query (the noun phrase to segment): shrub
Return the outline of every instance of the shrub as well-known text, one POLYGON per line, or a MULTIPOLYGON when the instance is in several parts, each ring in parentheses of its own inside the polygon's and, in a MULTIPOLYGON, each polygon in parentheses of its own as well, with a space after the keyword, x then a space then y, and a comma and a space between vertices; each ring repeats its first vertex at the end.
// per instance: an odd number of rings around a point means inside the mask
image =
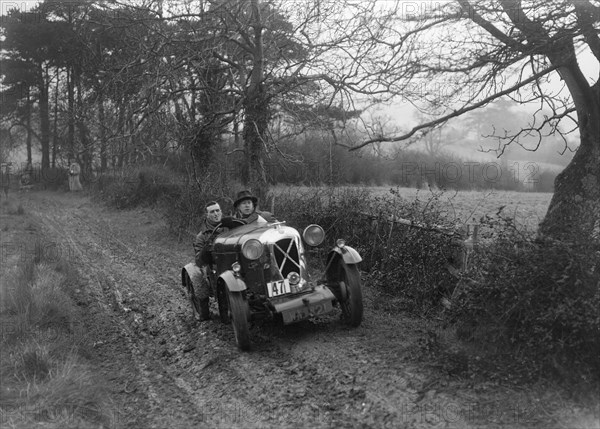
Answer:
POLYGON ((35 267, 33 260, 26 260, 18 265, 15 269, 7 274, 6 283, 2 284, 3 290, 6 294, 6 298, 2 302, 2 310, 10 314, 22 314, 29 315, 33 299, 33 286, 35 267))
MULTIPOLYGON (((17 207, 15 209, 13 206, 9 206, 8 213, 8 214, 13 215, 17 215, 21 216, 25 214, 25 210, 22 204, 23 203, 19 203, 17 207)), ((10 204, 6 201, 5 202, 6 204, 10 204)))
POLYGON ((111 175, 107 174, 101 175, 96 179, 92 188, 93 192, 106 202, 120 209, 129 209, 139 206, 152 205, 157 203, 166 196, 179 192, 179 187, 181 180, 177 175, 160 166, 142 166, 144 167, 132 168, 124 171, 119 175, 115 174, 111 175))
POLYGON ((195 235, 199 228, 205 214, 204 209, 206 202, 213 200, 219 202, 224 215, 232 214, 233 205, 234 188, 240 189, 239 185, 235 185, 224 179, 221 171, 215 170, 204 171, 201 181, 190 180, 181 183, 177 192, 171 193, 162 200, 166 222, 171 232, 177 234, 181 240, 184 236, 186 240, 191 235, 195 235))
POLYGON ((41 170, 40 175, 41 183, 44 189, 57 190, 62 188, 64 189, 68 189, 68 180, 69 176, 68 172, 68 168, 52 167, 44 170, 41 170))
MULTIPOLYGON (((538 374, 543 370, 551 369, 564 374, 568 366, 572 368, 590 368, 600 374, 600 317, 598 311, 600 307, 600 253, 584 243, 571 244, 555 241, 537 241, 508 226, 491 244, 482 248, 476 255, 477 261, 465 275, 464 281, 457 290, 450 317, 461 325, 486 330, 486 340, 512 345, 511 350, 519 352, 523 360, 531 363, 531 374, 538 374)), ((511 223, 501 221, 505 226, 511 223)))

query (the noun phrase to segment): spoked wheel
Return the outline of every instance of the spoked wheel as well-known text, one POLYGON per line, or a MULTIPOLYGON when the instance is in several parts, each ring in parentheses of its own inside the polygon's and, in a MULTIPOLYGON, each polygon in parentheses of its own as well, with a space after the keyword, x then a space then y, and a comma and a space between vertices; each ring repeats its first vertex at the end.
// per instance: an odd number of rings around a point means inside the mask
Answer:
POLYGON ((188 298, 190 302, 192 310, 192 315, 193 319, 197 321, 200 320, 200 299, 196 296, 194 286, 188 274, 186 273, 184 278, 185 282, 186 291, 187 291, 188 298))
POLYGON ((361 284, 360 275, 357 266, 353 264, 348 265, 340 262, 338 270, 338 277, 342 293, 346 298, 340 302, 342 313, 342 320, 344 324, 354 327, 357 327, 361 324, 363 315, 363 306, 361 284))
POLYGON ((249 314, 249 304, 244 298, 241 292, 227 292, 229 311, 234 331, 236 342, 240 350, 249 350, 250 346, 250 337, 248 324, 249 314))

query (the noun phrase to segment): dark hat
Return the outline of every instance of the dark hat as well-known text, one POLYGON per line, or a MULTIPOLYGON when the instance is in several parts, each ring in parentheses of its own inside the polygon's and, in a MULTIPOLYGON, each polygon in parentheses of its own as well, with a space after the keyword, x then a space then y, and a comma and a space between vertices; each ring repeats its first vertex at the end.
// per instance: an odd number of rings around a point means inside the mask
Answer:
POLYGON ((239 192, 238 191, 237 197, 233 205, 236 207, 243 201, 249 199, 254 203, 254 206, 258 205, 257 204, 258 199, 254 196, 252 194, 249 190, 244 190, 239 192))

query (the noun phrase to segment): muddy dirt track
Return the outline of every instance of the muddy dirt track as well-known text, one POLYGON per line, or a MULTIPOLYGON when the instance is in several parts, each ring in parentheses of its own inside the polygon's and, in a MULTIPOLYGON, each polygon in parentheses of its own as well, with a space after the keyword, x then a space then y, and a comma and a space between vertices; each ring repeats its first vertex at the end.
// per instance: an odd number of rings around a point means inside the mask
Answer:
POLYGON ((476 380, 425 364, 419 356, 432 335, 426 323, 403 315, 386 313, 374 304, 373 291, 365 284, 365 317, 361 327, 351 330, 338 322, 338 312, 328 318, 285 327, 267 321, 251 326, 252 352, 241 352, 236 348, 231 327, 216 320, 216 304, 211 304, 214 320, 200 323, 194 321, 180 281, 180 270, 193 256, 191 242, 179 243, 169 235, 159 215, 152 210, 118 211, 104 207, 82 194, 31 192, 18 196, 26 211, 33 216, 45 240, 58 248, 78 270, 80 279, 74 298, 86 314, 85 322, 93 345, 89 358, 100 376, 110 387, 116 409, 118 427, 155 428, 221 427, 226 428, 337 428, 341 427, 408 428, 582 427, 577 415, 567 411, 558 412, 549 401, 557 402, 557 395, 496 381, 476 380))

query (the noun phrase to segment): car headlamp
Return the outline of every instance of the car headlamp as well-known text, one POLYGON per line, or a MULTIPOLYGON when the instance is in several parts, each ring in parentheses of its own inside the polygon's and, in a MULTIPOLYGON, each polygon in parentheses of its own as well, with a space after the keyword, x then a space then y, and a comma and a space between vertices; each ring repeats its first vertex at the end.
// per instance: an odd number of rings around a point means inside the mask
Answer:
POLYGON ((345 246, 345 240, 341 239, 337 239, 336 242, 336 246, 340 248, 344 248, 345 246))
POLYGON ((259 258, 263 253, 263 244, 259 240, 255 239, 250 239, 243 243, 241 250, 244 257, 250 260, 255 260, 259 258))
POLYGON ((304 240, 308 245, 313 246, 318 246, 323 242, 325 235, 323 228, 316 224, 311 224, 305 228, 302 235, 304 240))
POLYGON ((241 265, 237 261, 233 263, 231 268, 234 272, 235 273, 239 273, 241 270, 241 265))

